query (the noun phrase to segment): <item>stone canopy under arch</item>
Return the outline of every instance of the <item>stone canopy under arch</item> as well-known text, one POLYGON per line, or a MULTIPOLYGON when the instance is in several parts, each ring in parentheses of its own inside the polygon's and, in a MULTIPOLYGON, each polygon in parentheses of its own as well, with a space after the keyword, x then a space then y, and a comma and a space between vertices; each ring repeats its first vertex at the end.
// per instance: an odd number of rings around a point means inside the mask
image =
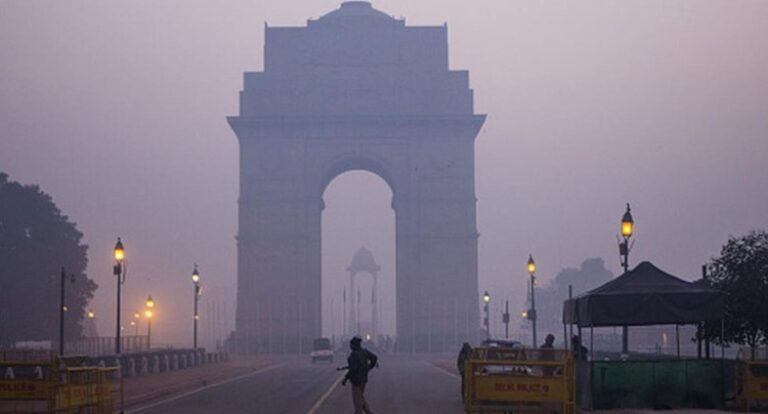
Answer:
POLYGON ((321 229, 322 195, 330 180, 348 170, 367 170, 381 177, 392 189, 396 231, 396 344, 400 351, 433 351, 454 349, 463 342, 475 340, 480 330, 478 302, 476 204, 474 181, 474 140, 486 117, 474 114, 472 93, 467 72, 448 69, 447 26, 406 26, 404 20, 391 18, 372 8, 368 2, 352 1, 303 27, 267 27, 263 72, 246 72, 240 98, 240 115, 227 118, 240 143, 240 189, 238 227, 238 289, 235 344, 243 352, 305 352, 321 331, 321 229))
POLYGON ((378 275, 382 268, 377 264, 372 252, 364 246, 356 251, 350 264, 346 269, 349 273, 350 279, 349 290, 350 294, 349 319, 349 325, 343 328, 348 332, 353 332, 349 335, 356 335, 361 338, 365 337, 368 334, 375 338, 379 333, 379 315, 377 310, 379 302, 377 284, 378 286, 378 275), (360 308, 361 304, 360 291, 355 289, 357 276, 362 273, 367 273, 372 278, 370 330, 365 332, 361 328, 360 308))

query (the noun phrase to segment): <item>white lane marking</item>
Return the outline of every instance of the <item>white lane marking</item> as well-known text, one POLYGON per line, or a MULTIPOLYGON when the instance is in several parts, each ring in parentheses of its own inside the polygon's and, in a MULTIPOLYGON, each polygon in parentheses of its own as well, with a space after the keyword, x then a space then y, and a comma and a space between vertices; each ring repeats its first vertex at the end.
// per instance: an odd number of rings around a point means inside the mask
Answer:
POLYGON ((324 395, 323 394, 310 409, 306 414, 314 414, 322 405, 325 401, 332 393, 339 384, 344 378, 345 374, 341 374, 329 388, 324 395))
POLYGON ((272 365, 235 377, 216 383, 204 386, 200 388, 181 394, 141 407, 125 411, 126 414, 130 414, 142 412, 161 405, 178 400, 203 391, 209 389, 237 381, 268 371, 272 370, 285 364, 281 363, 272 365))
POLYGON ((461 375, 458 373, 451 372, 439 366, 432 362, 427 362, 429 366, 452 378, 461 378, 461 375))

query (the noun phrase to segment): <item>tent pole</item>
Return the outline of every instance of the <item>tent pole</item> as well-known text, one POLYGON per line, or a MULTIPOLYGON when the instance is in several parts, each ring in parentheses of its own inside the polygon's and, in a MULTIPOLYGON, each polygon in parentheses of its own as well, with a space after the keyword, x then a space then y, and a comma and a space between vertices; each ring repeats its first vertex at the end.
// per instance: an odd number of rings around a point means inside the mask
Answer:
POLYGON ((622 353, 628 355, 629 353, 628 349, 629 343, 628 337, 629 335, 628 328, 626 325, 622 326, 622 353))
POLYGON ((710 340, 708 336, 709 333, 711 329, 711 323, 706 321, 704 323, 704 330, 705 340, 704 345, 705 359, 709 360, 711 357, 711 351, 710 340))
POLYGON ((702 324, 700 321, 697 325, 697 359, 702 359, 702 339, 703 333, 702 324))
POLYGON ((680 357, 680 339, 679 324, 677 324, 675 325, 676 329, 676 342, 677 358, 679 361, 680 357))
POLYGON ((590 361, 592 361, 594 360, 593 355, 594 348, 593 335, 593 326, 590 326, 590 361))
POLYGON ((582 347, 578 349, 574 347, 575 353, 576 351, 579 353, 579 357, 586 357, 586 355, 581 355, 583 347, 583 342, 582 329, 580 324, 578 326, 577 324, 577 329, 578 339, 579 337, 578 345, 582 347))
POLYGON ((721 319, 721 359, 725 360, 725 351, 724 334, 725 326, 724 319, 721 319))

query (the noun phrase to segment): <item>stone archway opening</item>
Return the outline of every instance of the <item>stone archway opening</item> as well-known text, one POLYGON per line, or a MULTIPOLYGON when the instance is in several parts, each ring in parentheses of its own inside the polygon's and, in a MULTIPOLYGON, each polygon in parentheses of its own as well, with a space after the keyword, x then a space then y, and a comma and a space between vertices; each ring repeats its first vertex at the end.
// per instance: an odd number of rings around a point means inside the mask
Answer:
POLYGON ((321 235, 322 257, 322 335, 341 341, 353 335, 371 335, 371 341, 385 341, 387 337, 393 338, 396 330, 396 285, 395 212, 391 207, 393 192, 388 183, 376 173, 365 170, 356 169, 339 173, 331 180, 322 193, 325 208, 322 213, 321 235), (378 267, 377 271, 354 261, 359 259, 361 250, 367 250, 378 267), (354 287, 352 287, 350 270, 354 272, 354 287))

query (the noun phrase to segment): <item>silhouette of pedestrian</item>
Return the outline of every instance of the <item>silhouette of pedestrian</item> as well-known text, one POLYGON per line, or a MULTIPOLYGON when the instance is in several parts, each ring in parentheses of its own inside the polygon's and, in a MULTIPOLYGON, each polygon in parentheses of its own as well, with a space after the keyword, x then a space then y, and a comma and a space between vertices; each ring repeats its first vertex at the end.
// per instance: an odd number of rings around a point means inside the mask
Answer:
POLYGON ((588 349, 581 344, 581 340, 578 335, 574 335, 571 340, 573 356, 576 361, 587 361, 588 349))
POLYGON ((362 347, 361 342, 363 341, 358 337, 353 337, 350 341, 350 347, 351 351, 347 359, 348 365, 346 367, 348 370, 342 382, 342 386, 346 385, 347 381, 351 382, 352 386, 352 396, 355 414, 374 414, 368 405, 364 395, 368 379, 368 372, 378 365, 378 359, 375 354, 362 347))
MULTIPOLYGON (((548 334, 545 339, 545 343, 541 345, 540 350, 540 359, 543 361, 555 361, 554 344, 555 338, 553 334, 548 334)), ((542 371, 545 376, 552 376, 556 370, 554 366, 546 365, 548 366, 543 366, 542 371)))
POLYGON ((469 343, 465 342, 462 347, 459 353, 457 360, 457 367, 459 372, 461 376, 461 390, 462 402, 465 398, 465 363, 470 357, 472 349, 469 343))

